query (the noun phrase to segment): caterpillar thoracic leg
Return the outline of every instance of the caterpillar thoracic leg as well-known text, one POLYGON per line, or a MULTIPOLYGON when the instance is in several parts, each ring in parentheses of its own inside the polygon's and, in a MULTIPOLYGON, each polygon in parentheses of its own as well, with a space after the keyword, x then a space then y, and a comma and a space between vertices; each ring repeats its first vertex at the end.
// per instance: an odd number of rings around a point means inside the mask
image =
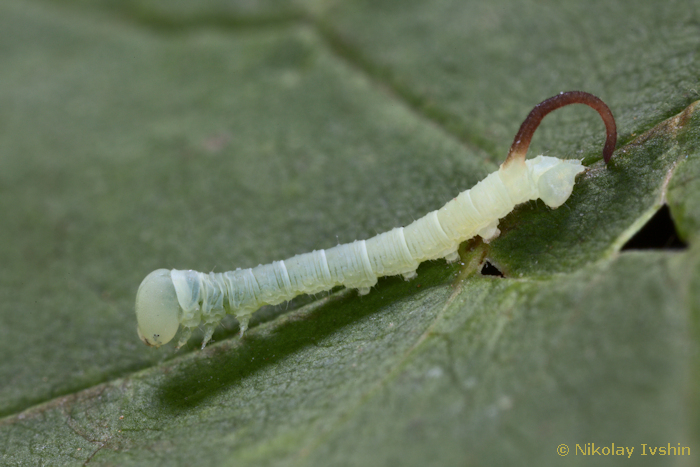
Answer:
POLYGON ((615 122, 609 109, 598 97, 579 91, 572 91, 547 99, 534 108, 519 130, 506 160, 497 171, 489 175, 471 189, 463 192, 440 209, 429 213, 405 227, 396 228, 369 239, 336 246, 327 250, 317 250, 250 269, 242 269, 221 273, 158 269, 149 274, 142 282, 136 296, 137 331, 142 342, 157 347, 171 341, 182 324, 184 329, 178 346, 186 343, 195 327, 205 324, 204 347, 211 337, 215 327, 227 313, 234 314, 240 322, 241 334, 245 332, 250 315, 264 304, 276 305, 302 294, 314 294, 341 285, 357 289, 361 295, 368 293, 381 276, 402 275, 407 281, 415 277, 418 265, 424 261, 442 258, 452 262, 458 258, 457 251, 459 243, 479 235, 487 242, 499 235, 498 222, 517 205, 530 200, 541 199, 551 208, 557 208, 567 200, 572 192, 576 175, 586 169, 579 161, 540 156, 530 160, 524 160, 533 133, 546 114, 565 105, 583 102, 599 112, 606 125, 607 137, 603 153, 604 161, 609 161, 616 143, 615 122))

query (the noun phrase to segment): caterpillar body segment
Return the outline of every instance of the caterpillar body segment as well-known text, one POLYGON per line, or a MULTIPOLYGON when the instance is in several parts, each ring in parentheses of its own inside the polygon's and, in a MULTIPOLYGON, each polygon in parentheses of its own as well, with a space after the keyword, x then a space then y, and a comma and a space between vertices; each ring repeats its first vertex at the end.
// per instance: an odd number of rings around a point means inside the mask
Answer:
POLYGON ((413 278, 419 263, 444 257, 449 261, 456 261, 459 244, 478 235, 487 242, 498 235, 497 223, 518 204, 539 198, 552 208, 560 206, 571 194, 577 174, 586 169, 579 161, 539 156, 537 158, 503 165, 471 189, 463 192, 440 209, 429 213, 405 227, 396 228, 368 239, 340 245, 326 250, 317 250, 253 268, 219 273, 203 273, 191 270, 155 270, 144 279, 137 294, 136 308, 139 336, 148 345, 160 346, 173 338, 180 324, 186 329, 178 345, 185 344, 193 328, 205 324, 205 344, 210 339, 215 327, 227 313, 237 316, 243 333, 251 314, 263 305, 276 305, 302 294, 314 294, 341 285, 366 293, 376 284, 378 277, 402 274, 405 278, 413 278))
POLYGON ((157 347, 171 341, 182 324, 183 330, 178 346, 186 344, 193 329, 203 324, 205 332, 202 348, 210 340, 216 326, 228 312, 238 317, 242 335, 246 329, 251 314, 263 305, 276 305, 302 294, 314 294, 340 285, 358 289, 360 294, 368 293, 379 277, 401 274, 407 280, 414 278, 419 263, 444 257, 448 261, 456 261, 459 244, 478 235, 487 242, 499 235, 498 222, 519 204, 540 198, 550 208, 560 207, 571 195, 577 175, 586 169, 579 161, 540 156, 528 161, 525 157, 533 134, 543 117, 555 109, 574 103, 587 104, 599 113, 606 127, 606 140, 603 151, 603 160, 608 163, 615 148, 617 135, 615 121, 609 108, 597 97, 581 91, 570 91, 547 99, 534 108, 520 127, 505 161, 499 169, 437 210, 431 212, 405 227, 396 228, 368 239, 341 245, 325 250, 317 250, 265 265, 221 273, 202 273, 191 270, 173 270, 159 269, 149 274, 140 285, 136 299, 137 332, 146 344, 157 347))

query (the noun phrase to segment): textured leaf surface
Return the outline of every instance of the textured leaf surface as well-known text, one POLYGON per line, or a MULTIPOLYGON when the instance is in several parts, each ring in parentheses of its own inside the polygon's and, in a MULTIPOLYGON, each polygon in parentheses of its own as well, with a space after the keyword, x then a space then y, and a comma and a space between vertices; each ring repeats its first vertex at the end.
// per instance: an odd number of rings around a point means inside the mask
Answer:
MULTIPOLYGON (((436 1, 128 1, 38 0, 0 3, 0 357, 0 459, 4 465, 524 465, 584 465, 593 461, 574 452, 576 443, 635 447, 634 465, 692 465, 700 447, 700 246, 700 189, 699 20, 694 2, 640 2, 631 10, 622 2, 547 2, 541 3, 436 1), (519 207, 501 222, 502 236, 488 246, 473 241, 462 248, 463 264, 424 263, 415 282, 384 278, 367 297, 350 291, 298 299, 286 306, 262 310, 245 340, 236 339, 236 321, 227 321, 206 350, 144 347, 136 337, 132 303, 141 278, 159 266, 219 271, 250 266, 369 236, 420 217, 495 170, 520 122, 534 104, 560 91, 579 88, 599 95, 613 108, 622 136, 612 164, 605 168, 599 158, 603 126, 591 109, 571 107, 546 118, 531 152, 582 157, 589 168, 566 205, 554 211, 534 202, 519 207), (630 251, 620 249, 666 202, 686 250, 630 251), (639 457, 642 444, 690 446, 693 457, 639 457), (485 257, 507 276, 496 278, 475 273, 485 257), (572 449, 566 460, 556 454, 560 443, 572 449)), ((619 465, 621 458, 599 456, 595 465, 619 465)))

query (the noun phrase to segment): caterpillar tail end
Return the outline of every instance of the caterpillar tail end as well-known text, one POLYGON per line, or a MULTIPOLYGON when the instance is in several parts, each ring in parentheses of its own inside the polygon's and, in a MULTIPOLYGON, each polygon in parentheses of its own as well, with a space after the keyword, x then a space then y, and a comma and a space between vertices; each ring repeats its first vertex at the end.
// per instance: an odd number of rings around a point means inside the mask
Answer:
POLYGON ((135 309, 137 321, 137 330, 139 337, 146 345, 158 347, 172 340, 177 332, 180 325, 179 317, 180 313, 180 307, 171 277, 171 271, 166 269, 158 269, 146 276, 139 287, 136 298, 135 309))
POLYGON ((540 197, 550 208, 555 209, 565 203, 572 193, 576 176, 586 170, 586 167, 581 164, 579 160, 557 160, 557 163, 551 168, 542 174, 538 181, 538 186, 540 197))

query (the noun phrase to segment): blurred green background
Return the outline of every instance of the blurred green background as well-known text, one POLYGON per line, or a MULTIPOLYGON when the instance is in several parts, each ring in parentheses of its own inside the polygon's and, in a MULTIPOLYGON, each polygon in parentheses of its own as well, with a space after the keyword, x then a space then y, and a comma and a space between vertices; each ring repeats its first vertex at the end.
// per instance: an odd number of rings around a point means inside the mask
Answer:
POLYGON ((0 455, 2 465, 558 465, 696 465, 700 444, 700 246, 700 113, 700 4, 696 1, 623 1, 295 0, 10 0, 0 3, 0 455), (367 297, 345 290, 262 309, 241 341, 235 320, 226 320, 203 352, 194 337, 188 348, 146 348, 136 337, 133 301, 144 275, 159 267, 219 271, 252 266, 372 235, 409 222, 440 206, 499 166, 523 117, 541 100, 572 88, 592 92, 606 101, 617 118, 620 137, 613 162, 605 168, 600 157, 604 133, 599 116, 583 106, 567 107, 546 118, 529 153, 582 159, 591 169, 580 178, 569 202, 554 212, 538 201, 520 206, 501 222, 502 237, 487 246, 475 241, 463 245, 461 263, 430 262, 422 265, 415 281, 384 277, 367 297), (648 243, 640 250, 621 250, 664 204, 686 249, 648 243), (583 455, 574 447, 589 444, 635 448, 632 457, 583 455), (692 456, 641 456, 642 446, 689 446, 692 456), (506 277, 478 274, 484 257, 506 277), (559 444, 569 445, 569 456, 557 455, 559 444))

